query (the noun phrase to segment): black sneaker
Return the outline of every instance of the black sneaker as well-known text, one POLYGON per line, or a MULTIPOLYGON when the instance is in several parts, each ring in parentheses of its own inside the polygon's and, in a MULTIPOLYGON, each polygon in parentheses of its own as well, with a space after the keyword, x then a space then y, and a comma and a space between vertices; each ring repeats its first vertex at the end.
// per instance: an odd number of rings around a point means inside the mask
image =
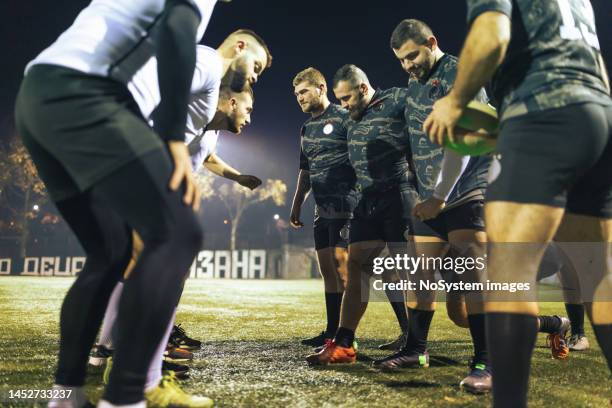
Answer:
POLYGON ((393 370, 403 368, 425 368, 429 367, 429 355, 427 351, 420 353, 412 351, 400 350, 400 351, 392 355, 382 359, 376 360, 372 363, 373 367, 385 370, 393 370))
POLYGON ((188 378, 189 374, 189 367, 185 365, 177 364, 166 361, 162 361, 162 373, 165 373, 169 371, 173 371, 174 372, 176 377, 180 379, 183 379, 188 378))
POLYGON ((193 339, 188 336, 180 324, 174 326, 170 336, 170 341, 177 347, 188 350, 197 350, 201 348, 201 341, 193 339))
POLYGON ((401 334, 396 338, 396 339, 392 341, 378 346, 378 349, 383 350, 387 350, 398 351, 405 345, 407 340, 408 334, 409 333, 405 332, 401 334))
POLYGON ((113 353, 113 349, 109 349, 102 345, 94 345, 90 354, 89 361, 88 359, 89 365, 99 367, 105 366, 109 357, 112 357, 113 353))
POLYGON ((326 341, 326 340, 330 340, 334 337, 333 334, 326 333, 325 330, 318 335, 314 337, 306 339, 301 340, 301 344, 303 345, 310 346, 316 348, 320 347, 325 345, 326 341))

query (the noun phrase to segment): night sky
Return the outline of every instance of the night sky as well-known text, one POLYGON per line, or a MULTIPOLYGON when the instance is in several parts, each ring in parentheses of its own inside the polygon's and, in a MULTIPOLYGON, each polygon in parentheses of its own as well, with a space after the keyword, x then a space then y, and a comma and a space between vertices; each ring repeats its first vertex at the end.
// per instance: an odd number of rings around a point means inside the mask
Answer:
MULTIPOLYGON (((299 152, 299 129, 307 116, 302 113, 293 97, 292 78, 299 71, 309 66, 319 68, 330 82, 335 70, 345 63, 353 63, 364 69, 373 85, 382 88, 405 85, 407 78, 389 48, 389 37, 394 27, 402 18, 420 18, 432 27, 443 51, 457 55, 465 36, 465 2, 460 0, 401 1, 397 0, 357 1, 334 0, 321 1, 235 0, 230 4, 218 3, 202 43, 216 48, 227 34, 239 28, 252 28, 267 41, 274 58, 272 67, 263 74, 255 88, 256 99, 252 124, 239 137, 224 133, 220 139, 219 154, 243 172, 257 175, 263 178, 281 178, 289 185, 288 206, 284 209, 263 206, 252 210, 250 219, 245 220, 242 230, 249 233, 264 230, 260 217, 270 217, 275 212, 286 218, 295 185, 299 152)), ((0 83, 0 138, 5 139, 12 131, 12 113, 14 100, 25 64, 50 43, 71 23, 76 15, 89 2, 76 0, 9 0, 0 5, 2 20, 0 35, 2 42, 2 79, 0 83)), ((608 0, 593 0, 599 37, 608 66, 612 64, 612 2, 608 0)), ((209 230, 223 228, 221 206, 216 203, 206 204, 204 219, 209 230)), ((312 220, 312 199, 303 212, 306 223, 312 220)), ((308 230, 297 235, 311 234, 308 230)))

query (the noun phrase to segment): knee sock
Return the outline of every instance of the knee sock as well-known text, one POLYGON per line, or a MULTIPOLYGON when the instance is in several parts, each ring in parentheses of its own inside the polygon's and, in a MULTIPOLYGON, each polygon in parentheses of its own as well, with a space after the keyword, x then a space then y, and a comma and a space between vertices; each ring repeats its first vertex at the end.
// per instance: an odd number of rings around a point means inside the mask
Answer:
POLYGON ((408 308, 408 338, 403 350, 409 352, 424 353, 427 349, 427 340, 431 322, 435 311, 430 311, 408 308))
POLYGON ((537 334, 537 317, 529 315, 510 313, 487 313, 485 318, 487 342, 494 378, 493 385, 493 407, 498 408, 526 408, 531 357, 537 334))

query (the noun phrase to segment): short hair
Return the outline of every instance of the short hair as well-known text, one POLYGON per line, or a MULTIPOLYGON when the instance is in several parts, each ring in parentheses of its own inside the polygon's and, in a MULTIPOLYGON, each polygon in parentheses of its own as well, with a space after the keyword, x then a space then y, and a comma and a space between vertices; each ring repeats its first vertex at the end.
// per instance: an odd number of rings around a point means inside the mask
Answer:
POLYGON ((248 93, 254 103, 254 94, 253 89, 247 82, 244 88, 241 92, 237 92, 231 89, 230 85, 224 85, 220 87, 219 92, 219 100, 229 100, 234 95, 240 95, 244 93, 248 93))
POLYGON ((265 68, 269 68, 272 64, 272 60, 273 58, 270 51, 268 46, 261 36, 260 36, 252 30, 243 28, 242 28, 233 32, 227 37, 228 39, 234 36, 244 35, 253 38, 265 51, 267 59, 267 63, 265 68))
POLYGON ((415 19, 405 19, 398 24, 392 33, 390 41, 390 45, 392 49, 400 49, 406 41, 411 40, 420 45, 426 44, 429 37, 433 36, 433 32, 429 26, 422 21, 415 19))
POLYGON ((318 70, 312 67, 309 67, 297 73, 292 82, 293 86, 295 87, 301 83, 306 81, 310 85, 317 87, 321 85, 327 86, 326 80, 322 73, 318 70))
POLYGON ((333 86, 335 89, 340 81, 348 81, 352 86, 356 87, 363 83, 369 83, 368 77, 363 70, 356 66, 352 64, 346 64, 337 70, 333 78, 333 86))

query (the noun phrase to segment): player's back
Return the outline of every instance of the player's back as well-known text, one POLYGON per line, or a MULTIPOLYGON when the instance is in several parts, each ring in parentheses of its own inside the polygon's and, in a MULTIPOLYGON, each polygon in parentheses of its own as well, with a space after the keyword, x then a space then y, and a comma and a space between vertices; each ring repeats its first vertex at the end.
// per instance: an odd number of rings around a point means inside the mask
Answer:
POLYGON ((495 98, 504 112, 504 118, 534 111, 560 107, 575 103, 588 102, 609 103, 599 61, 600 48, 596 32, 594 13, 589 0, 512 0, 512 36, 505 61, 496 74, 493 85, 495 98))
MULTIPOLYGON (((27 67, 37 64, 45 64, 58 65, 89 74, 101 76, 109 76, 124 83, 129 82, 135 72, 155 55, 155 43, 153 38, 165 5, 166 0, 131 0, 127 1, 107 0, 93 0, 77 17, 71 26, 59 36, 57 40, 34 59, 27 67)), ((198 31, 198 40, 202 36, 209 20, 216 0, 191 0, 195 8, 199 11, 201 19, 198 31)))

